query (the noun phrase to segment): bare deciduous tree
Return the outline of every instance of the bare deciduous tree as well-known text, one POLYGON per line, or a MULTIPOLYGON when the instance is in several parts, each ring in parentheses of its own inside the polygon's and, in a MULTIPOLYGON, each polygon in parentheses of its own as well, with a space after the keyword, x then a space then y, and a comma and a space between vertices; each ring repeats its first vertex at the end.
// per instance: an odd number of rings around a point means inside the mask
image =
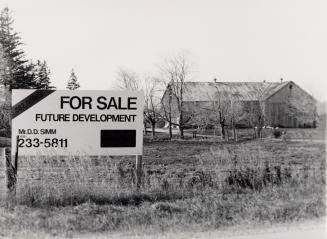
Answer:
POLYGON ((233 135, 234 141, 237 141, 237 134, 236 129, 238 124, 244 117, 244 111, 242 101, 240 100, 240 96, 241 96, 238 92, 234 92, 236 93, 230 95, 229 99, 230 103, 230 114, 229 116, 231 124, 230 124, 233 131, 233 135))
POLYGON ((221 131, 222 139, 227 139, 226 131, 226 127, 227 127, 230 115, 231 103, 230 99, 224 96, 226 94, 223 92, 218 90, 220 89, 216 85, 217 89, 217 90, 210 100, 208 110, 208 114, 210 114, 210 120, 213 124, 217 124, 220 125, 221 131))
POLYGON ((184 52, 179 54, 166 60, 162 67, 161 66, 162 81, 166 89, 164 99, 161 103, 163 112, 162 116, 164 120, 168 121, 169 125, 170 139, 172 136, 172 125, 178 126, 179 128, 181 138, 184 138, 184 128, 191 118, 186 109, 184 105, 184 95, 187 90, 186 83, 190 78, 191 71, 190 70, 190 64, 184 52), (178 119, 175 121, 173 120, 173 116, 178 119))
POLYGON ((116 83, 116 87, 119 89, 124 90, 129 90, 134 91, 139 90, 141 89, 141 85, 138 74, 132 71, 122 68, 120 68, 117 73, 116 83))
POLYGON ((144 84, 144 97, 145 101, 144 114, 145 121, 151 124, 152 132, 152 137, 156 136, 155 135, 155 128, 156 124, 160 119, 161 118, 159 112, 160 105, 160 101, 158 97, 158 80, 152 77, 150 78, 146 78, 144 84))
MULTIPOLYGON (((228 139, 227 127, 230 127, 233 131, 233 136, 235 141, 237 140, 237 136, 236 127, 240 121, 244 118, 243 103, 242 105, 240 94, 237 92, 234 93, 230 90, 223 90, 220 86, 218 82, 215 86, 216 90, 212 93, 207 92, 208 101, 199 106, 194 119, 199 120, 204 127, 211 125, 216 125, 220 126, 222 139, 228 139)), ((224 88, 228 87, 225 84, 224 88)))
POLYGON ((263 137, 262 136, 262 130, 265 124, 266 124, 265 109, 265 104, 263 100, 262 99, 262 93, 257 91, 256 96, 257 94, 256 98, 259 100, 248 102, 249 106, 248 112, 246 112, 246 117, 244 117, 246 120, 249 126, 254 129, 254 137, 259 138, 263 137))
POLYGON ((161 101, 160 116, 161 118, 167 122, 168 122, 169 132, 169 138, 171 141, 172 137, 172 126, 173 122, 172 115, 172 93, 171 89, 168 84, 168 86, 167 86, 161 101))

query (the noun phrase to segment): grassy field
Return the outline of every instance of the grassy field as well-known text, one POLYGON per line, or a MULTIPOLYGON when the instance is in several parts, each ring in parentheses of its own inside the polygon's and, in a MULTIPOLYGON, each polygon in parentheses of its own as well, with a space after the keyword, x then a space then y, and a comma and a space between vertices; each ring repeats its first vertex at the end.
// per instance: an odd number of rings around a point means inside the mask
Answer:
MULTIPOLYGON (((326 168, 324 131, 320 129, 289 129, 286 133, 290 136, 285 140, 270 138, 251 140, 241 140, 237 142, 222 142, 217 139, 199 137, 194 139, 168 141, 165 134, 161 134, 154 140, 146 136, 144 146, 144 168, 143 183, 140 192, 135 191, 135 159, 131 157, 84 157, 20 158, 19 164, 17 198, 15 203, 11 205, 6 204, 2 190, 2 205, 0 209, 0 236, 8 236, 25 232, 33 233, 37 232, 45 235, 76 236, 86 233, 119 232, 145 234, 172 231, 195 230, 193 231, 228 228, 237 225, 257 225, 318 219, 324 217, 326 209, 325 186, 326 168)), ((3 161, 1 162, 1 185, 4 189, 3 161)))

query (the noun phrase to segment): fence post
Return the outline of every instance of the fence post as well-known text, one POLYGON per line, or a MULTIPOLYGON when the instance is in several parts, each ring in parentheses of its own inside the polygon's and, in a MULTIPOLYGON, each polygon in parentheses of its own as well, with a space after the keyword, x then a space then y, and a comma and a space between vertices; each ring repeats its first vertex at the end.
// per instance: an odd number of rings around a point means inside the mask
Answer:
POLYGON ((138 192, 141 186, 142 180, 142 155, 137 155, 136 158, 136 188, 138 192))
POLYGON ((19 135, 17 135, 16 142, 16 147, 15 158, 14 165, 16 180, 17 181, 18 164, 18 159, 19 143, 19 135))
POLYGON ((1 157, 4 163, 5 167, 6 182, 7 198, 9 201, 10 202, 13 200, 16 194, 16 184, 17 180, 16 175, 16 170, 12 164, 11 161, 11 153, 9 152, 5 152, 7 151, 6 148, 1 148, 1 157))

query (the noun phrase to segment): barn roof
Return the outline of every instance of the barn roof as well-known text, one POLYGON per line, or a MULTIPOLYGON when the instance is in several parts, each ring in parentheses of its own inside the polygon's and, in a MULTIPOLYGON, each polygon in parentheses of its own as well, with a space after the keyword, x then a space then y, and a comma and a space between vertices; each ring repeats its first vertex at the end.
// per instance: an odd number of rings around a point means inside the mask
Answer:
POLYGON ((246 101, 255 101, 260 98, 265 99, 278 91, 290 82, 286 81, 284 82, 222 82, 185 82, 184 101, 209 101, 216 98, 217 92, 223 97, 230 97, 232 94, 237 100, 246 101))

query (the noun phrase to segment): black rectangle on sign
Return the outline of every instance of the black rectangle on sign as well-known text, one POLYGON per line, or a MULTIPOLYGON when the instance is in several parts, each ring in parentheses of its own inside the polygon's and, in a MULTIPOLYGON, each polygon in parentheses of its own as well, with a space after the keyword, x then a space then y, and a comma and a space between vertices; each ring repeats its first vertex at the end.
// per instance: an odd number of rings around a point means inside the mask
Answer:
POLYGON ((136 147, 136 130, 101 130, 101 148, 114 147, 136 147))

